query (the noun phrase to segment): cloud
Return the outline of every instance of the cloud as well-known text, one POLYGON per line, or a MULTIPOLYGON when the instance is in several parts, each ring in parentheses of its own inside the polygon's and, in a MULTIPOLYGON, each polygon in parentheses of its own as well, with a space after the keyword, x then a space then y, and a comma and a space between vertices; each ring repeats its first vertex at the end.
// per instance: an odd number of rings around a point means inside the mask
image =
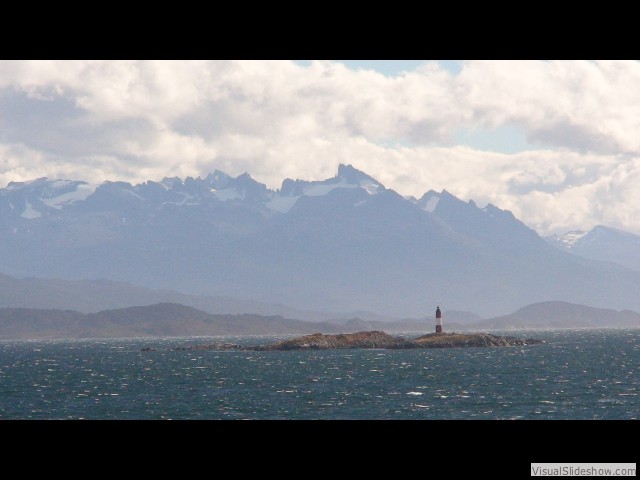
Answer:
POLYGON ((315 179, 334 176, 338 162, 351 163, 402 194, 418 196, 430 189, 445 189, 462 198, 506 208, 541 233, 593 226, 599 222, 640 233, 637 186, 640 173, 640 97, 640 62, 464 62, 458 75, 431 61, 414 70, 389 76, 367 69, 351 70, 340 62, 315 61, 306 66, 286 61, 54 61, 16 62, 0 62, 0 181, 7 182, 45 176, 83 179, 98 182, 109 178, 136 182, 176 175, 181 177, 204 175, 217 168, 235 176, 246 171, 275 189, 285 177, 315 179), (461 129, 490 128, 517 127, 537 149, 508 154, 454 145, 454 134, 461 129))
POLYGON ((513 123, 523 128, 529 140, 548 145, 604 154, 640 153, 640 138, 632 132, 640 129, 640 90, 636 87, 640 81, 640 62, 630 61, 564 61, 544 62, 522 61, 476 61, 466 63, 457 80, 457 87, 466 98, 467 105, 473 112, 474 120, 489 126, 513 123))

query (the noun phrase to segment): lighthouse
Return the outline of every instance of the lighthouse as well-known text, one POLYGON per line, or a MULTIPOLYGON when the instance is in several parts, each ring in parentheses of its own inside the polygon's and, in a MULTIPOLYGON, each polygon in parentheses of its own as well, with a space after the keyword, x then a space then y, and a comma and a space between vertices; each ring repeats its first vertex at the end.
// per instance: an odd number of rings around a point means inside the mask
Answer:
POLYGON ((442 325, 442 314, 439 306, 437 306, 436 313, 436 327, 435 332, 437 333, 441 333, 443 332, 442 325))

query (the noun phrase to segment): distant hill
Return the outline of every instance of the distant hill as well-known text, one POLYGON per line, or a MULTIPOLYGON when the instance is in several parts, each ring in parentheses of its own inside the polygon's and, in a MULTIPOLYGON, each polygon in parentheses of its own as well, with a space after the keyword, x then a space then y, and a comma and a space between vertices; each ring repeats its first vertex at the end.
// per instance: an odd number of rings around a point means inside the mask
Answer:
MULTIPOLYGON (((222 296, 190 295, 170 290, 152 289, 135 286, 128 283, 105 280, 70 280, 46 278, 16 278, 0 273, 0 307, 74 310, 85 313, 94 313, 103 310, 161 303, 177 303, 189 306, 214 314, 232 314, 253 313, 261 315, 279 315, 285 317, 302 319, 310 321, 323 321, 332 317, 339 317, 336 313, 317 312, 294 309, 288 306, 222 296)), ((368 314, 373 318, 379 318, 374 314, 368 314)), ((364 316, 369 312, 361 312, 364 316)))
POLYGON ((179 336, 224 335, 247 335, 326 332, 337 333, 345 328, 338 325, 327 323, 314 323, 288 319, 279 316, 241 315, 214 315, 183 305, 167 303, 110 310, 89 314, 68 310, 9 308, 0 308, 0 339, 99 338, 138 337, 154 336, 163 337, 179 336))
POLYGON ((281 316, 264 316, 253 314, 210 314, 194 308, 174 303, 158 303, 160 304, 113 309, 87 314, 70 310, 14 308, 0 308, 0 339, 104 338, 197 336, 332 333, 349 333, 382 327, 390 331, 431 331, 431 324, 416 320, 396 322, 370 322, 359 319, 352 319, 343 324, 328 322, 311 322, 285 318, 281 316))
POLYGON ((279 316, 315 322, 329 321, 337 323, 342 323, 355 316, 368 320, 393 320, 388 317, 365 311, 346 313, 325 312, 295 309, 289 306, 223 296, 192 295, 169 290, 153 289, 136 286, 129 283, 106 280, 69 280, 50 278, 17 278, 0 273, 0 307, 73 310, 85 313, 94 313, 104 310, 162 303, 177 303, 195 308, 213 314, 242 314, 249 313, 270 316, 279 316))
POLYGON ((600 327, 605 328, 640 328, 640 313, 628 310, 617 311, 612 309, 597 308, 560 301, 549 301, 531 304, 516 311, 509 315, 501 316, 465 325, 465 329, 473 330, 486 329, 512 329, 571 328, 600 327))

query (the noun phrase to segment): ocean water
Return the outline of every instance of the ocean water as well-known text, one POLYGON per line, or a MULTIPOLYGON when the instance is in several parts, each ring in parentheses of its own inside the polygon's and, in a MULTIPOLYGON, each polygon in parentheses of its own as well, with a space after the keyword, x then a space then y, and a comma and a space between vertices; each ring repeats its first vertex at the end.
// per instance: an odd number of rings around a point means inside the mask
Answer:
MULTIPOLYGON (((528 332, 519 336, 543 338, 547 344, 519 347, 415 350, 355 350, 267 352, 222 351, 171 351, 171 347, 220 342, 219 338, 78 340, 70 341, 0 341, 0 419, 637 419, 640 415, 640 330, 567 330, 561 331, 528 332), (142 347, 153 347, 157 351, 141 352, 142 347)), ((276 337, 228 338, 224 341, 252 344, 271 342, 276 337)))

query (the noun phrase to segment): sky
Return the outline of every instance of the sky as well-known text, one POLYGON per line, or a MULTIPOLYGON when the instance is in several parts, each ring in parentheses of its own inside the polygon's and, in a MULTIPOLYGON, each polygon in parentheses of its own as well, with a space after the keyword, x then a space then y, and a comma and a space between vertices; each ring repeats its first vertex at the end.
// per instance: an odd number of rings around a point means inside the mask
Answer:
POLYGON ((96 183, 111 179, 135 183, 171 177, 205 176, 216 168, 234 176, 247 172, 270 188, 279 188, 284 178, 320 180, 335 176, 339 163, 351 164, 403 195, 421 196, 429 190, 446 190, 464 200, 474 200, 480 207, 490 203, 509 211, 543 236, 602 224, 640 234, 640 61, 350 61, 340 60, 244 61, 0 61, 0 185, 42 177, 81 180, 96 183))

